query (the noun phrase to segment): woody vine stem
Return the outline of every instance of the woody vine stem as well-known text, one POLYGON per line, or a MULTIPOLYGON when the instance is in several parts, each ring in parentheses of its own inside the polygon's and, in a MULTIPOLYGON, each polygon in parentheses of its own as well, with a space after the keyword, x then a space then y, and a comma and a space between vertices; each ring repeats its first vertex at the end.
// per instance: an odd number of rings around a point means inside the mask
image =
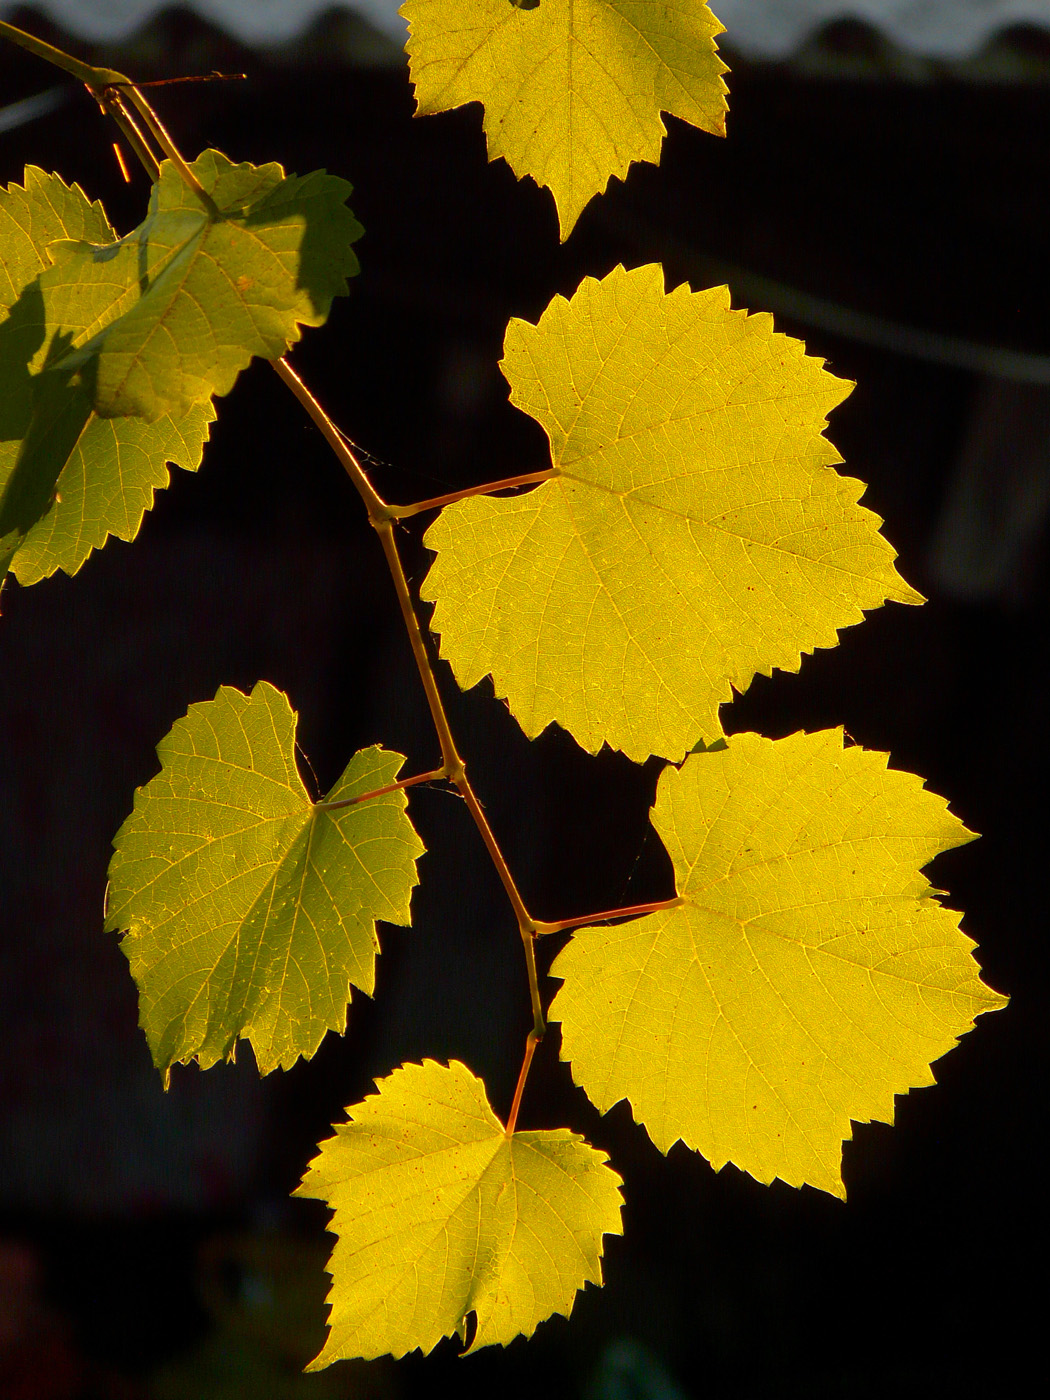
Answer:
MULTIPOLYGON (((426 782, 444 780, 453 784, 464 800, 501 881, 516 918, 524 950, 533 1020, 506 1125, 507 1137, 514 1133, 526 1080, 537 1047, 547 1031, 537 972, 535 945, 537 938, 583 925, 673 908, 682 903, 680 898, 633 906, 555 922, 536 921, 526 906, 473 787, 451 730, 415 604, 411 595, 394 532, 397 521, 472 496, 539 483, 559 474, 553 467, 404 506, 389 504, 380 496, 352 450, 351 445, 284 357, 272 363, 275 369, 323 435, 360 496, 383 549, 440 746, 442 766, 345 802, 315 804, 319 810, 345 806, 426 782)), ((92 67, 0 20, 0 33, 83 83, 106 115, 112 117, 151 181, 157 182, 163 158, 171 161, 184 182, 214 219, 220 214, 147 100, 133 82, 113 70, 92 67)))
POLYGON ((443 767, 400 785, 405 786, 424 780, 444 778, 455 785, 466 803, 514 910, 524 947, 533 1018, 506 1127, 507 1136, 513 1134, 528 1073, 536 1048, 547 1030, 535 958, 536 937, 594 921, 644 913, 679 904, 679 899, 637 906, 550 924, 536 920, 528 911, 467 774, 466 765, 456 746, 397 546, 393 525, 397 519, 470 496, 548 479, 555 474, 551 469, 486 485, 408 507, 391 506, 380 497, 348 443, 286 359, 277 360, 274 367, 320 429, 360 495, 383 548, 441 748, 443 767))

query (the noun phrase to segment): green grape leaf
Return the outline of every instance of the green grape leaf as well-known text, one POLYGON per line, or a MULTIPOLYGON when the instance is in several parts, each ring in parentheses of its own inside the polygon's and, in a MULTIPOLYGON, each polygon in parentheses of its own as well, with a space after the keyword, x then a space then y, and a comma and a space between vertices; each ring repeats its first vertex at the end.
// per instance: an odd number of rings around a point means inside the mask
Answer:
MULTIPOLYGON (((61 570, 74 575, 94 550, 102 547, 110 536, 129 542, 137 535, 146 512, 152 508, 156 492, 170 485, 169 463, 193 471, 199 466, 215 412, 212 403, 198 405, 177 419, 166 415, 152 424, 136 418, 101 419, 93 411, 83 391, 73 386, 66 394, 54 385, 63 415, 51 422, 65 431, 48 435, 46 451, 32 452, 39 439, 30 436, 23 461, 33 461, 32 486, 36 488, 28 501, 11 496, 14 516, 27 524, 24 532, 15 525, 14 548, 7 565, 22 585, 30 585, 61 570)), ((0 538, 6 504, 4 451, 7 444, 0 441, 0 538)), ((36 422, 47 422, 48 395, 40 394, 35 407, 36 422)), ((17 462, 10 467, 6 483, 13 485, 18 479, 17 462)))
POLYGON ((488 1103, 484 1085, 461 1062, 405 1064, 377 1083, 378 1092, 346 1110, 352 1119, 323 1144, 295 1194, 324 1200, 335 1213, 331 1228, 338 1238, 330 1261, 329 1334, 325 1347, 308 1369, 315 1370, 341 1359, 401 1355, 419 1347, 425 1354, 453 1331, 465 1338, 468 1315, 475 1312, 478 1329, 470 1350, 528 1335, 552 1313, 570 1314, 576 1293, 589 1281, 600 1285, 603 1235, 621 1233, 620 1181, 603 1154, 566 1129, 507 1134, 488 1103))
POLYGON ((602 1112, 624 1097, 661 1151, 680 1139, 719 1167, 731 1161, 759 1180, 812 1185, 841 1196, 841 1142, 851 1136, 850 1121, 893 1120, 895 1095, 935 1082, 929 1064, 951 1049, 979 1015, 1005 1005, 1005 999, 982 983, 957 914, 943 907, 919 870, 939 852, 975 839, 917 776, 887 769, 887 755, 844 746, 841 729, 771 741, 752 734, 734 734, 725 750, 696 755, 662 775, 652 819, 674 863, 681 905, 619 926, 580 930, 554 962, 551 975, 565 980, 549 1015, 562 1023, 562 1052, 576 1081, 602 1112))
POLYGON ((528 493, 511 498, 475 497, 447 506, 424 538, 437 555, 421 594, 437 604, 432 622, 461 687, 470 688, 487 673, 530 738, 556 720, 592 753, 605 742, 642 761, 652 752, 678 760, 701 738, 718 738, 718 707, 762 672, 799 669, 802 652, 837 644, 838 632, 887 599, 913 604, 923 601, 897 574, 877 516, 857 504, 864 485, 831 469, 842 458, 822 435, 827 415, 852 387, 828 374, 800 342, 773 331, 770 316, 730 310, 728 288, 664 293, 661 268, 649 266, 584 281, 570 302, 556 296, 536 325, 511 321, 502 364, 514 404, 537 419, 549 435, 555 476, 528 493))
POLYGON ((129 541, 135 536, 156 492, 169 484, 168 462, 193 470, 199 465, 214 410, 209 400, 176 419, 166 415, 151 425, 140 419, 103 419, 93 410, 87 392, 69 373, 49 368, 51 359, 97 318, 106 302, 104 290, 85 288, 79 302, 79 324, 68 318, 59 329, 48 322, 39 278, 50 266, 48 251, 72 239, 106 244, 115 237, 99 205, 90 203, 80 188, 27 166, 24 185, 0 190, 0 241, 3 251, 0 291, 6 316, 0 323, 0 579, 10 568, 22 584, 32 584, 60 569, 72 575, 110 535, 129 541))
MULTIPOLYGON (((212 701, 192 705, 157 748, 162 772, 137 792, 133 810, 114 840, 107 905, 107 929, 128 931, 122 944, 140 991, 140 1019, 158 1069, 196 1058, 203 1068, 232 1055, 239 1036, 251 1041, 261 1073, 313 1055, 327 1030, 343 1031, 351 985, 373 993, 377 919, 408 926, 417 859, 424 850, 406 814, 406 797, 401 790, 333 810, 312 804, 295 765, 295 715, 285 695, 261 681, 248 696, 224 686, 212 701)), ((393 784, 403 756, 374 747, 357 753, 325 801, 342 802, 393 784)))
POLYGON ((300 337, 300 324, 316 326, 326 321, 334 295, 347 293, 346 278, 359 269, 351 244, 363 232, 344 202, 352 186, 320 170, 306 177, 286 176, 279 165, 234 165, 218 151, 208 150, 189 166, 213 203, 209 210, 167 161, 153 189, 147 218, 131 235, 103 246, 72 240, 51 247, 52 266, 39 278, 48 325, 58 337, 71 325, 77 332, 55 363, 78 372, 96 410, 104 416, 137 415, 151 422, 168 413, 183 414, 213 395, 225 395, 253 355, 277 360, 300 337), (89 321, 82 309, 87 300, 94 314, 89 321))
POLYGON ((111 242, 115 236, 100 204, 90 201, 78 185, 67 186, 59 177, 32 166, 26 166, 23 186, 13 184, 0 190, 0 246, 4 250, 0 265, 0 302, 6 309, 13 305, 23 290, 50 263, 45 252, 48 245, 63 240, 78 240, 100 244, 111 242))
POLYGON ((701 0, 655 5, 643 0, 539 0, 531 5, 505 0, 408 0, 399 11, 411 25, 407 48, 419 115, 443 111, 476 101, 483 103, 489 159, 504 157, 519 178, 527 175, 553 191, 564 241, 590 198, 604 191, 611 175, 624 178, 632 161, 658 162, 666 129, 660 115, 664 111, 712 134, 725 135, 725 66, 718 57, 714 38, 725 29, 701 0))

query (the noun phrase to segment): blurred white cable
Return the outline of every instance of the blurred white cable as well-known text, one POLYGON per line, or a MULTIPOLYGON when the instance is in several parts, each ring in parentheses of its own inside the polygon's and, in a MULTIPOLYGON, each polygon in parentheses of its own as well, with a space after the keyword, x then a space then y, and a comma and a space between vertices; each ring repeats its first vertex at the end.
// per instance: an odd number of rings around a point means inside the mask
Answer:
POLYGON ((24 99, 0 108, 0 134, 9 131, 49 114, 64 104, 68 98, 70 89, 64 86, 56 86, 24 99))

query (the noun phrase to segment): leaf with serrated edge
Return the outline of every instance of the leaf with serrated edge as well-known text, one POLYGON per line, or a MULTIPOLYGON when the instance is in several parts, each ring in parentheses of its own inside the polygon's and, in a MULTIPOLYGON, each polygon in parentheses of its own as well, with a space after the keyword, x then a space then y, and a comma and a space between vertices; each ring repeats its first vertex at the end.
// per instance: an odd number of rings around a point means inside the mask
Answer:
POLYGON ((1003 1006, 1005 999, 982 983, 957 914, 941 906, 920 870, 936 854, 974 838, 917 776, 887 769, 887 755, 844 746, 841 729, 771 741, 752 734, 733 735, 726 750, 698 755, 662 774, 652 820, 673 861, 682 906, 617 926, 578 931, 553 964, 552 975, 565 980, 549 1015, 562 1023, 562 1052, 576 1081, 603 1113, 624 1097, 662 1152, 680 1139, 719 1168, 730 1161, 764 1183, 780 1179, 842 1195, 841 1142, 851 1136, 850 1121, 893 1120, 895 1095, 935 1082, 929 1064, 951 1049, 979 1015, 1003 1006))
POLYGON ((700 0, 655 5, 646 0, 544 0, 527 8, 502 0, 407 0, 400 12, 411 24, 407 48, 419 115, 444 111, 475 101, 483 103, 489 159, 504 157, 519 178, 527 175, 551 188, 557 206, 562 240, 568 236, 589 199, 605 190, 610 176, 624 178, 632 161, 658 162, 666 129, 660 115, 664 111, 712 134, 725 134, 725 66, 717 56, 715 39, 725 28, 700 0))
POLYGON ((59 176, 46 173, 38 167, 26 166, 24 173, 24 186, 13 184, 0 190, 0 245, 4 252, 0 264, 0 305, 10 308, 24 289, 49 263, 46 253, 47 246, 61 240, 78 240, 100 244, 109 243, 115 236, 100 203, 90 201, 78 185, 67 185, 59 176))
POLYGON ((27 166, 24 185, 0 190, 0 238, 3 250, 0 296, 8 316, 0 325, 0 576, 9 568, 23 585, 34 583, 60 569, 72 575, 110 535, 129 541, 135 536, 156 492, 169 484, 168 462, 193 471, 199 465, 214 410, 209 400, 176 420, 166 415, 152 425, 140 419, 101 419, 92 409, 85 390, 67 376, 41 368, 58 334, 66 340, 98 316, 99 293, 81 298, 82 326, 48 324, 37 279, 50 266, 48 248, 69 239, 105 244, 115 237, 99 205, 90 203, 80 188, 27 166))
POLYGON ((170 163, 163 163, 144 224, 123 239, 102 247, 75 241, 52 246, 53 267, 40 277, 49 323, 61 329, 70 321, 79 328, 60 364, 78 369, 96 410, 104 416, 135 414, 151 422, 166 413, 183 413, 214 395, 224 395, 253 356, 277 359, 300 338, 300 325, 318 326, 326 320, 333 297, 347 292, 346 278, 359 269, 351 244, 363 232, 344 202, 352 186, 320 170, 305 177, 286 176, 279 165, 234 165, 219 152, 208 150, 190 165, 218 212, 209 212, 170 163), (97 313, 88 323, 80 307, 87 297, 97 313))
POLYGON ((679 759, 700 739, 719 735, 718 707, 759 673, 799 669, 802 652, 837 644, 839 631, 888 599, 914 604, 923 601, 897 574, 877 516, 857 504, 864 485, 832 470, 841 457, 822 434, 827 415, 852 387, 828 374, 800 342, 773 331, 770 316, 730 310, 727 287, 692 294, 684 285, 665 295, 661 268, 652 265, 584 281, 570 302, 556 296, 535 326, 515 319, 508 328, 502 367, 511 385, 511 402, 541 422, 551 442, 555 478, 514 498, 475 497, 447 507, 425 536, 437 556, 421 592, 437 605, 432 622, 461 687, 470 688, 487 673, 530 738, 555 720, 593 753, 605 742, 639 761, 653 753, 679 759))
POLYGON ((199 467, 215 411, 211 400, 176 419, 166 415, 152 424, 136 418, 101 419, 83 399, 83 429, 58 472, 51 506, 22 538, 9 566, 21 585, 30 585, 60 570, 74 575, 94 550, 103 547, 110 536, 129 542, 137 535, 146 513, 152 508, 156 492, 170 485, 169 464, 193 471, 199 467))
POLYGON ((323 1200, 333 1209, 329 1339, 310 1371, 342 1359, 400 1355, 417 1348, 428 1354, 443 1337, 465 1332, 468 1314, 476 1313, 477 1331, 471 1350, 529 1335, 552 1313, 570 1314, 576 1293, 587 1283, 601 1284, 603 1235, 621 1233, 619 1179, 600 1152, 566 1129, 517 1132, 509 1137, 489 1106, 484 1085, 461 1062, 406 1064, 375 1084, 378 1092, 346 1110, 352 1119, 323 1144, 295 1194, 323 1200))
MULTIPOLYGON (((261 1073, 314 1054, 327 1030, 343 1031, 351 984, 371 995, 377 946, 376 919, 407 926, 421 844, 406 814, 407 799, 401 790, 335 810, 318 809, 309 799, 295 764, 295 715, 283 693, 260 681, 249 696, 224 686, 213 700, 193 705, 157 748, 162 771, 136 794, 134 809, 115 838, 108 897, 107 929, 128 931, 122 945, 140 990, 140 1020, 159 1069, 196 1058, 204 1068, 231 1054, 239 1036, 251 1041, 261 1073)), ((404 760, 401 755, 373 747, 357 753, 325 801, 338 802, 391 785, 404 760)))

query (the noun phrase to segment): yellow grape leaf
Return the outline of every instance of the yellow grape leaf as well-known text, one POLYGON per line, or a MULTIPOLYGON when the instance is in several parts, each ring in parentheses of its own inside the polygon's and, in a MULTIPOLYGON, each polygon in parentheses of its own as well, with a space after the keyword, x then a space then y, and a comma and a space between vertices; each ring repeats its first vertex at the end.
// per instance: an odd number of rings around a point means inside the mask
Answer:
POLYGON ((376 1084, 378 1092, 346 1110, 352 1119, 323 1144, 295 1194, 321 1199, 333 1210, 329 1334, 325 1347, 308 1369, 317 1370, 339 1359, 400 1355, 419 1347, 425 1354, 453 1331, 464 1337, 469 1313, 476 1313, 477 1332, 470 1350, 531 1334, 552 1313, 570 1314, 576 1293, 588 1282, 600 1285, 603 1235, 621 1233, 620 1178, 608 1167, 606 1156, 566 1129, 516 1132, 510 1138, 488 1104, 484 1084, 457 1060, 446 1066, 427 1061, 402 1066, 376 1084))
POLYGON ((158 1069, 196 1058, 204 1069, 233 1053, 238 1037, 250 1039, 262 1074, 312 1055, 328 1030, 343 1031, 351 985, 373 993, 378 919, 407 926, 421 844, 407 816, 403 790, 348 804, 393 783, 404 756, 375 747, 356 753, 325 801, 349 805, 329 808, 311 803, 295 763, 295 714, 284 694, 262 681, 248 695, 223 686, 213 700, 192 705, 157 748, 162 771, 136 794, 134 809, 115 836, 107 904, 107 929, 128 931, 122 945, 140 992, 140 1020, 158 1069))
POLYGON ((653 265, 584 281, 570 301, 556 296, 535 326, 515 319, 508 328, 502 367, 511 385, 511 401, 540 422, 549 435, 555 476, 529 493, 510 498, 476 497, 447 506, 424 540, 438 554, 421 593, 436 605, 433 624, 461 687, 474 686, 487 672, 530 738, 556 720, 592 753, 605 742, 640 761, 653 752, 678 760, 700 739, 719 736, 718 706, 774 667, 797 671, 804 651, 836 645, 839 631, 888 599, 913 604, 923 599, 896 574, 893 549, 879 533, 880 518, 857 504, 864 485, 831 469, 841 456, 822 435, 828 414, 852 387, 827 373, 799 341, 773 331, 771 316, 730 310, 728 288, 664 293, 662 269, 653 265))
POLYGON ((725 135, 725 66, 718 57, 714 38, 725 29, 701 0, 654 4, 649 0, 542 0, 528 5, 510 0, 407 0, 400 11, 411 27, 407 48, 419 115, 441 112, 475 101, 483 103, 489 159, 504 157, 519 178, 527 175, 553 191, 564 241, 590 198, 604 191, 611 175, 624 178, 632 161, 658 163, 665 127, 660 115, 664 111, 712 134, 725 135))
POLYGON ((841 1196, 841 1142, 851 1136, 850 1121, 893 1120, 894 1096, 935 1082, 929 1064, 951 1049, 979 1015, 1003 1006, 1006 999, 982 983, 957 914, 941 906, 919 869, 940 852, 975 838, 917 776, 887 769, 887 755, 844 746, 841 729, 771 741, 753 734, 734 734, 725 750, 699 754, 662 774, 652 819, 673 860, 681 906, 617 926, 578 931, 551 968, 564 981, 549 1014, 562 1022, 562 1052, 577 1082, 602 1112, 624 1097, 662 1152, 680 1139, 719 1167, 730 1161, 760 1180, 812 1185, 841 1196))

